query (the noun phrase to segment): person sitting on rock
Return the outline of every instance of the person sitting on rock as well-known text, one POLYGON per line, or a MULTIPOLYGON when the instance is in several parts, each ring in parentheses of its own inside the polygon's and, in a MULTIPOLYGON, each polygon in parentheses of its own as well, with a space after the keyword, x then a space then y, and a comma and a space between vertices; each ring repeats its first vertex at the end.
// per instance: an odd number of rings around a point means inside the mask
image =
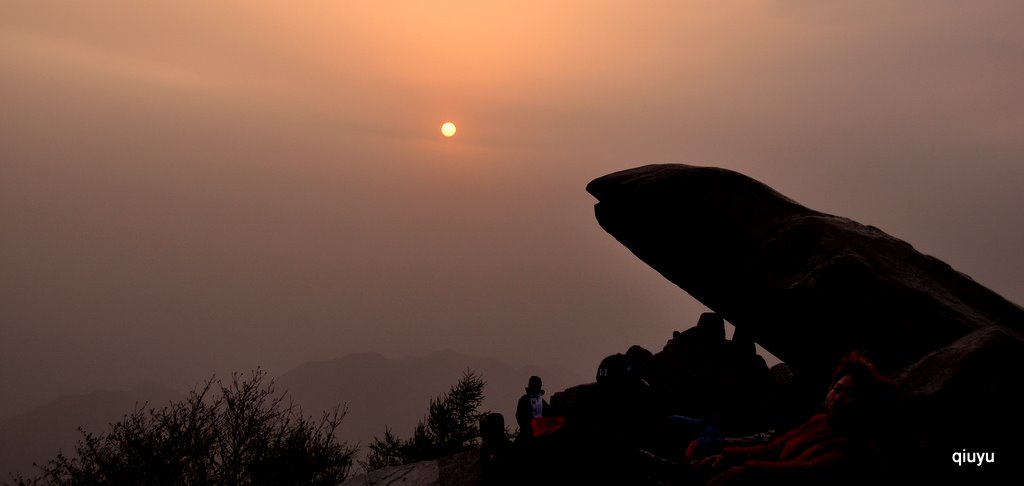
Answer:
POLYGON ((536 376, 530 376, 525 394, 518 401, 516 413, 516 418, 520 431, 519 436, 523 438, 533 438, 532 423, 534 418, 545 416, 545 412, 549 405, 542 397, 545 392, 542 388, 542 381, 540 377, 536 376))
POLYGON ((846 356, 834 373, 832 384, 826 396, 824 412, 816 414, 795 429, 776 438, 767 444, 747 447, 724 447, 722 453, 691 462, 695 472, 710 475, 709 484, 861 484, 865 479, 878 472, 883 462, 882 455, 875 438, 884 415, 893 411, 897 389, 893 382, 878 374, 872 364, 860 353, 855 352, 846 356))

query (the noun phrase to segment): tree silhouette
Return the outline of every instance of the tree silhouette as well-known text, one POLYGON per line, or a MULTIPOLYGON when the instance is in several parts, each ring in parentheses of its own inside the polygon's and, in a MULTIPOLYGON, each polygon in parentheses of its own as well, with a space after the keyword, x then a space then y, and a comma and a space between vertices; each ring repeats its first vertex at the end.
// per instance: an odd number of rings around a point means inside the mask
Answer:
POLYGON ((455 385, 450 388, 448 392, 430 400, 427 416, 416 427, 411 438, 403 440, 393 434, 390 428, 385 428, 384 438, 376 438, 369 446, 370 453, 361 464, 367 471, 383 467, 441 458, 476 446, 476 439, 479 435, 478 421, 485 414, 478 411, 484 398, 483 391, 486 384, 482 377, 471 370, 467 370, 455 385))
POLYGON ((41 473, 34 478, 13 477, 17 485, 117 485, 128 484, 167 485, 217 484, 224 485, 336 485, 346 478, 356 450, 337 440, 336 432, 348 409, 339 405, 316 420, 302 415, 302 410, 284 395, 277 395, 265 371, 258 369, 246 377, 234 373, 228 385, 214 378, 193 389, 188 398, 158 409, 138 407, 102 435, 79 429, 84 436, 75 447, 75 458, 61 454, 44 465, 37 465, 41 473))

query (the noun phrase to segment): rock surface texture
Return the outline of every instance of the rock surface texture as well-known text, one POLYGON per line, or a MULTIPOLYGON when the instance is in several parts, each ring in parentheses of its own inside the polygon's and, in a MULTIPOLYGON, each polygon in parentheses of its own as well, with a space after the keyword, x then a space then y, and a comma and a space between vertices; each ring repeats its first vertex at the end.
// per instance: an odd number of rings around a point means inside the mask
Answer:
POLYGON ((481 476, 479 465, 480 452, 476 450, 470 450, 437 460, 420 462, 398 466, 387 467, 364 474, 356 475, 345 480, 340 486, 468 486, 480 484, 481 476))

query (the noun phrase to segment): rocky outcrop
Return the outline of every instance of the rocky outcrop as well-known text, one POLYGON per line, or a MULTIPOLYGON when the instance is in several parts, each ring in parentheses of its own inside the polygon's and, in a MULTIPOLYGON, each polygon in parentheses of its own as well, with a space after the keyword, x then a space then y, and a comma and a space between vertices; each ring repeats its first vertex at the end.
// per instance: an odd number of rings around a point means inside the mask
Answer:
POLYGON ((479 464, 480 452, 476 450, 470 450, 432 461, 426 461, 398 466, 387 467, 346 479, 340 486, 464 486, 477 485, 481 483, 481 477, 479 464))
MULTIPOLYGON (((933 257, 919 253, 910 245, 871 226, 806 208, 747 176, 723 169, 677 165, 652 165, 615 173, 592 181, 586 189, 599 200, 595 212, 600 225, 649 265, 786 362, 798 382, 823 385, 842 354, 860 348, 899 384, 906 398, 891 419, 889 444, 900 445, 892 451, 893 469, 913 481, 961 478, 979 482, 955 459, 984 451, 1002 459, 1003 468, 1023 451, 1020 439, 1024 434, 1024 403, 1019 392, 1024 386, 1024 310, 933 257)), ((821 400, 812 387, 800 386, 812 400, 821 400)), ((986 474, 1000 472, 986 463, 986 474)))
POLYGON ((996 328, 1019 340, 1024 329, 1024 310, 935 258, 919 253, 910 245, 871 226, 809 209, 753 179, 730 170, 682 165, 651 165, 606 175, 591 182, 586 189, 599 200, 594 210, 601 226, 645 262, 708 307, 717 312, 792 367, 796 374, 822 381, 844 352, 856 348, 865 350, 885 372, 892 373, 978 329, 996 328))

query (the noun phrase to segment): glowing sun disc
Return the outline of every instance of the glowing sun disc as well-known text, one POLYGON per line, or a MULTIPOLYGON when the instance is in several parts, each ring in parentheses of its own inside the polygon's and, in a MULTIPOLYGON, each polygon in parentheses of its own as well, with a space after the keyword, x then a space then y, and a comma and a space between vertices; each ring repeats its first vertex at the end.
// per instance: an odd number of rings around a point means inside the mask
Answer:
POLYGON ((442 136, 449 137, 453 136, 456 132, 456 126, 451 122, 447 122, 442 125, 441 130, 442 136))

